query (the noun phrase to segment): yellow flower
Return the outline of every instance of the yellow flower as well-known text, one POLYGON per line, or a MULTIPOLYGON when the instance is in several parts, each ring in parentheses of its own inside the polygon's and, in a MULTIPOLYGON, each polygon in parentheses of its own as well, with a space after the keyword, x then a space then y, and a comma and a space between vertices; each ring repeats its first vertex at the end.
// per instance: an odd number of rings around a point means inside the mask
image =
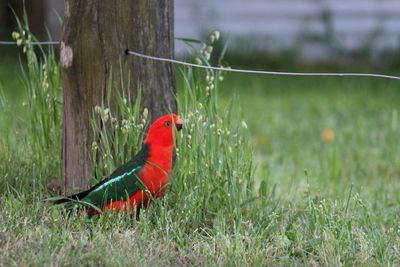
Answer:
POLYGON ((335 135, 332 129, 326 128, 325 130, 324 128, 321 134, 321 139, 325 142, 333 142, 335 138, 335 135))
POLYGON ((213 33, 215 37, 216 40, 219 40, 220 36, 220 32, 218 31, 214 31, 213 33))
POLYGON ((143 113, 143 117, 146 119, 148 116, 148 109, 146 108, 144 108, 143 113))
POLYGON ((258 136, 254 138, 253 139, 252 141, 253 145, 266 145, 268 142, 268 138, 265 136, 258 136))
POLYGON ((101 110, 101 107, 97 105, 95 107, 95 113, 100 114, 101 110))
POLYGON ((12 34, 12 38, 16 40, 20 38, 20 34, 17 32, 13 32, 12 34))
POLYGON ((200 58, 195 58, 195 64, 202 65, 202 62, 200 58))

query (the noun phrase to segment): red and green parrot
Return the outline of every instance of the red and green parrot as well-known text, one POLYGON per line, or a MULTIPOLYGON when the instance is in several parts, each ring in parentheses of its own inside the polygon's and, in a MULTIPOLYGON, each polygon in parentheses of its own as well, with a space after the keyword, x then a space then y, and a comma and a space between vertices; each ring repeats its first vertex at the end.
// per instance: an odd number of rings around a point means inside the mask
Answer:
MULTIPOLYGON (((146 205, 150 202, 150 198, 158 198, 164 195, 172 167, 172 161, 174 145, 174 138, 176 131, 181 130, 184 122, 180 117, 172 113, 157 119, 150 127, 142 149, 129 161, 114 171, 111 175, 89 189, 83 192, 72 195, 66 198, 56 201, 55 204, 68 203, 72 204, 76 200, 86 203, 90 206, 95 207, 102 211, 106 210, 121 211, 125 211, 129 208, 140 207, 146 205)), ((87 208, 88 213, 98 213, 95 209, 87 208)))

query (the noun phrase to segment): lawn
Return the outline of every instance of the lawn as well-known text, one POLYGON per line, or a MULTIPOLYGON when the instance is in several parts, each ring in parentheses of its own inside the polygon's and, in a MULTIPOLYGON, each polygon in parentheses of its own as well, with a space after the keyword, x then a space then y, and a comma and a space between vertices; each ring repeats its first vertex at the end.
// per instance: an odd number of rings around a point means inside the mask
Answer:
MULTIPOLYGON (((32 122, 28 107, 18 106, 26 116, 19 124, 5 125, 1 136, 0 187, 0 265, 8 266, 21 265, 65 265, 69 266, 84 265, 116 266, 204 265, 252 266, 279 265, 366 265, 400 265, 400 94, 398 82, 375 79, 353 78, 298 78, 229 74, 207 99, 203 86, 189 88, 181 82, 178 89, 180 113, 187 117, 188 123, 178 141, 179 149, 171 189, 164 200, 155 203, 136 221, 125 215, 107 214, 91 220, 79 214, 66 215, 62 208, 53 208, 40 201, 50 194, 45 185, 50 177, 59 175, 59 146, 35 151, 30 132, 22 127, 32 122), (5 134, 5 128, 13 132, 20 131, 16 135, 5 134)), ((12 79, 3 79, 3 90, 10 90, 14 83, 12 79)), ((30 102, 29 98, 22 94, 15 103, 30 102)))
POLYGON ((306 78, 266 77, 231 74, 226 80, 221 91, 222 100, 229 99, 233 94, 238 97, 251 134, 257 163, 268 171, 269 181, 277 186, 277 195, 292 200, 300 196, 307 186, 311 186, 311 190, 332 198, 344 198, 348 195, 351 185, 367 198, 377 194, 390 196, 389 191, 398 189, 400 173, 400 117, 400 94, 397 81, 377 80, 358 78, 345 79, 339 78, 306 78), (322 136, 324 132, 333 132, 332 138, 322 136))

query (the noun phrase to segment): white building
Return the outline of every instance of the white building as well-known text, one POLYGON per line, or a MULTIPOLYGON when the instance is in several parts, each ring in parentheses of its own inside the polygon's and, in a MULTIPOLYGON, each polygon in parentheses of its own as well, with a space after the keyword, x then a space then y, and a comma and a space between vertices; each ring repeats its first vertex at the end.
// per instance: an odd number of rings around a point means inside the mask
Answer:
MULTIPOLYGON (((219 30, 233 40, 246 39, 244 43, 248 49, 261 48, 274 51, 286 48, 296 48, 308 58, 322 58, 334 48, 346 51, 364 49, 374 52, 384 49, 395 49, 400 47, 400 0, 250 0, 246 1, 240 0, 175 0, 175 28, 176 36, 183 37, 199 37, 213 30, 219 30)), ((176 46, 181 49, 180 45, 176 46)))

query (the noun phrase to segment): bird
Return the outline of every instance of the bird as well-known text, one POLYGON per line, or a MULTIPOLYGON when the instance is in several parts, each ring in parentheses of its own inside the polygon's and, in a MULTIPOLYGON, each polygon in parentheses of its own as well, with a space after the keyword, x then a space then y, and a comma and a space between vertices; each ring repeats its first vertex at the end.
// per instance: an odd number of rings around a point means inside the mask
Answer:
POLYGON ((141 150, 130 160, 115 170, 107 177, 89 189, 85 191, 55 201, 54 204, 66 204, 70 210, 76 202, 86 204, 85 210, 90 214, 97 214, 109 210, 118 212, 136 208, 138 210, 142 207, 148 205, 152 199, 156 199, 163 196, 169 183, 173 157, 174 146, 176 133, 182 129, 184 122, 178 115, 172 113, 159 118, 151 125, 141 150))

